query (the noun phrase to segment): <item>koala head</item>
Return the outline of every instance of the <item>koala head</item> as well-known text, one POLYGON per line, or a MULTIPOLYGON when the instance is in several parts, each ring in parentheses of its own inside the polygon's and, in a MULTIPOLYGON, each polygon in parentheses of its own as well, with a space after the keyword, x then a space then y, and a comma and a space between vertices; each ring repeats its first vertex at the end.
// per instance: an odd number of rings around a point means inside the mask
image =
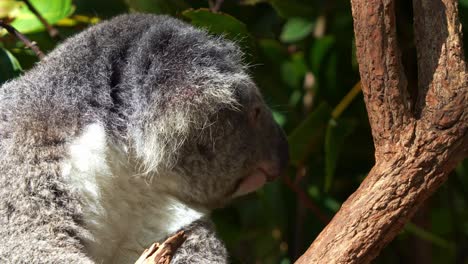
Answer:
POLYGON ((130 125, 128 131, 134 155, 144 173, 152 178, 155 188, 163 189, 182 200, 210 208, 221 206, 234 197, 256 190, 267 181, 277 178, 284 169, 288 161, 288 146, 282 130, 275 122, 259 91, 247 73, 242 61, 242 53, 236 44, 221 37, 211 36, 206 32, 174 19, 166 17, 158 17, 158 21, 141 35, 138 45, 129 49, 132 55, 125 72, 128 88, 133 90, 129 116, 130 125))

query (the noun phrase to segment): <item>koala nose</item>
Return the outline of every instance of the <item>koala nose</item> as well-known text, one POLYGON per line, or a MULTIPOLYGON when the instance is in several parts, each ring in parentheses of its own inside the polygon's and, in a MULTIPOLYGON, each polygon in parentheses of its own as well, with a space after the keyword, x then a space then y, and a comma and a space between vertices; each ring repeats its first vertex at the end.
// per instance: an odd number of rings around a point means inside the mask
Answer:
POLYGON ((283 174, 286 170, 287 166, 289 162, 289 147, 286 136, 283 130, 277 125, 275 125, 276 132, 274 137, 273 145, 270 151, 272 159, 265 160, 257 164, 257 169, 263 172, 266 177, 266 181, 274 181, 283 174))

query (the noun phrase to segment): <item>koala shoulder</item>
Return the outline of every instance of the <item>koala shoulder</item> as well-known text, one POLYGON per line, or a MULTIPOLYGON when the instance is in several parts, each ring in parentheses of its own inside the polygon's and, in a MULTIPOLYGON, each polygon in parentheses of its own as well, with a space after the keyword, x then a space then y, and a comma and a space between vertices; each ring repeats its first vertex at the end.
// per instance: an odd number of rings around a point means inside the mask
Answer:
POLYGON ((187 239, 176 252, 171 262, 174 264, 187 264, 191 263, 196 264, 219 264, 228 263, 227 255, 227 251, 222 241, 216 235, 213 224, 207 219, 201 219, 192 223, 184 228, 188 238, 187 239))

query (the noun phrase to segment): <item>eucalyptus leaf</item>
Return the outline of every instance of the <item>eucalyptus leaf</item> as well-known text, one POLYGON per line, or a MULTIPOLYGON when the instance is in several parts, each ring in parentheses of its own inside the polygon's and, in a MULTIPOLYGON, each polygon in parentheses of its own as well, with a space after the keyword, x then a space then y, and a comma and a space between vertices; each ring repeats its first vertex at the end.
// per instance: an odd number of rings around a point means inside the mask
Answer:
POLYGON ((3 48, 0 48, 0 84, 2 84, 8 80, 9 80, 19 75, 22 71, 21 65, 20 64, 16 58, 7 50, 3 48))
POLYGON ((266 0, 240 0, 240 4, 245 5, 254 5, 268 1, 266 0))
POLYGON ((231 15, 223 13, 213 13, 208 9, 202 8, 197 10, 190 9, 183 12, 182 11, 182 15, 190 19, 193 25, 206 28, 210 32, 218 35, 221 34, 234 41, 242 45, 246 52, 252 52, 254 48, 255 44, 252 37, 249 32, 245 24, 231 15))
POLYGON ((19 9, 22 4, 21 2, 14 0, 1 0, 0 3, 0 18, 10 17, 14 17, 14 13, 19 9))
POLYGON ((314 73, 318 74, 321 68, 324 61, 329 53, 333 50, 333 46, 335 42, 335 38, 332 36, 326 36, 319 39, 316 39, 313 44, 310 50, 310 62, 312 70, 314 73))
POLYGON ((292 164, 297 165, 301 162, 305 160, 310 152, 315 148, 321 146, 319 143, 323 134, 328 121, 330 117, 331 109, 326 103, 322 103, 303 120, 293 131, 289 136, 288 140, 290 147, 290 159, 292 164))
POLYGON ((250 37, 250 35, 245 24, 234 17, 230 15, 222 13, 212 13, 209 9, 201 8, 203 9, 192 10, 194 9, 186 10, 182 14, 186 17, 190 19, 192 24, 208 29, 211 32, 217 34, 224 34, 230 38, 234 39, 239 40, 246 37, 250 37))
POLYGON ((297 18, 292 18, 287 21, 283 28, 282 32, 280 36, 281 41, 288 43, 296 42, 301 40, 307 37, 312 31, 314 27, 314 23, 313 22, 303 18, 295 17, 297 18))
POLYGON ((115 16, 117 14, 125 13, 129 11, 129 7, 125 0, 101 0, 95 1, 97 0, 73 0, 73 2, 76 6, 76 14, 89 16, 94 17, 98 17, 101 19, 103 19, 115 16))
POLYGON ((271 61, 277 64, 281 64, 283 61, 287 60, 288 56, 286 49, 281 45, 281 43, 275 40, 271 39, 262 39, 258 41, 258 45, 260 49, 267 58, 271 61))
POLYGON ((181 0, 173 0, 169 1, 165 0, 126 0, 127 5, 129 6, 132 11, 141 12, 153 13, 158 14, 170 14, 174 15, 190 7, 185 1, 181 0))
POLYGON ((292 55, 291 60, 285 61, 281 66, 281 76, 283 81, 290 87, 294 89, 301 89, 302 85, 303 78, 307 71, 307 66, 304 57, 304 55, 301 51, 292 55))
POLYGON ((284 124, 285 124, 287 120, 285 115, 279 112, 272 110, 272 114, 274 119, 280 126, 284 126, 284 124))
POLYGON ((316 14, 317 7, 315 1, 305 0, 268 0, 280 16, 287 18, 298 16, 304 17, 308 17, 312 16, 316 14))
MULTIPOLYGON (((32 4, 37 10, 50 24, 54 24, 60 20, 71 15, 74 11, 74 7, 71 0, 50 0, 46 1, 36 0, 30 0, 32 4)), ((22 5, 19 10, 15 17, 15 20, 10 24, 14 27, 21 33, 30 33, 44 30, 44 26, 39 20, 36 15, 32 13, 26 5, 22 5)))
POLYGON ((332 183, 339 155, 342 150, 344 143, 346 139, 354 130, 357 124, 352 120, 340 119, 336 120, 332 119, 329 122, 326 131, 324 148, 325 146, 325 190, 326 192, 330 190, 332 183))

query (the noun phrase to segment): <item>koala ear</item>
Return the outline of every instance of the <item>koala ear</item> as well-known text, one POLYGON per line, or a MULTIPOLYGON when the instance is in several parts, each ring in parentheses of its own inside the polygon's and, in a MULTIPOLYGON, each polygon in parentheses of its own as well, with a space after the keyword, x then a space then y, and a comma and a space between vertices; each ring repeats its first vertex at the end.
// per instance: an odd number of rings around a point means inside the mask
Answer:
POLYGON ((222 109, 241 111, 242 105, 238 98, 239 88, 254 86, 248 75, 244 73, 234 73, 228 74, 217 72, 206 72, 202 75, 192 74, 191 78, 178 87, 167 87, 164 93, 156 100, 147 116, 147 120, 139 133, 135 148, 138 156, 143 163, 146 172, 156 172, 162 168, 172 168, 175 164, 181 146, 187 141, 191 142, 201 135, 202 130, 207 129, 216 121, 215 115, 222 109), (150 113, 158 113, 153 115, 150 113))
POLYGON ((239 47, 234 43, 221 37, 215 37, 202 30, 194 28, 182 22, 169 19, 151 27, 140 37, 137 47, 131 47, 132 56, 124 73, 129 90, 133 90, 132 101, 134 109, 132 124, 133 133, 132 138, 137 158, 142 161, 146 171, 153 171, 163 167, 172 167, 177 159, 177 155, 181 145, 209 125, 214 115, 221 109, 240 109, 241 105, 237 97, 239 87, 254 86, 242 63, 242 53, 239 47))

